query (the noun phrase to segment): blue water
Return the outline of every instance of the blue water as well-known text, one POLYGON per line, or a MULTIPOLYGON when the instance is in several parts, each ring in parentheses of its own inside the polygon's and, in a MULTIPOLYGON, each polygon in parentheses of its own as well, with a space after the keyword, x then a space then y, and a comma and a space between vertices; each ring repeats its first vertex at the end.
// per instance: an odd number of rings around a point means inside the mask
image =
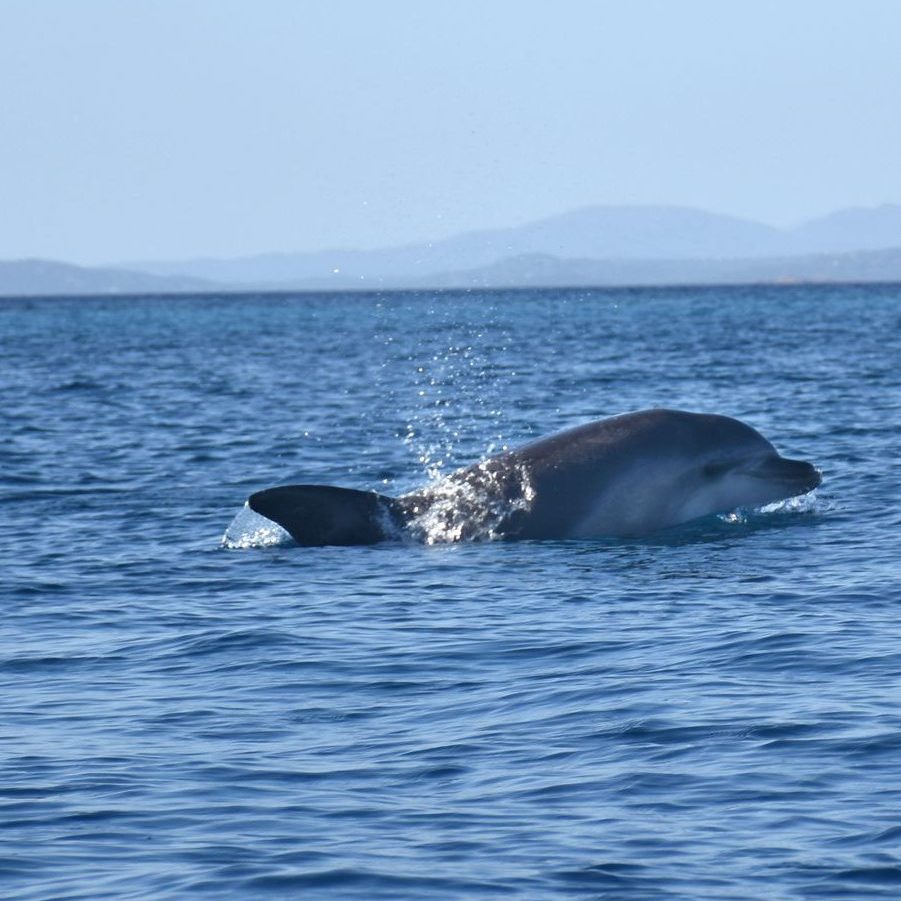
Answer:
POLYGON ((16 899, 209 898, 898 898, 901 894, 901 287, 842 287, 0 301, 0 895, 16 899), (584 421, 655 404, 728 414, 751 422, 786 455, 813 460, 823 471, 824 485, 803 503, 707 521, 641 540, 450 544, 312 549, 221 539, 250 491, 301 480, 399 493, 494 450, 584 421))

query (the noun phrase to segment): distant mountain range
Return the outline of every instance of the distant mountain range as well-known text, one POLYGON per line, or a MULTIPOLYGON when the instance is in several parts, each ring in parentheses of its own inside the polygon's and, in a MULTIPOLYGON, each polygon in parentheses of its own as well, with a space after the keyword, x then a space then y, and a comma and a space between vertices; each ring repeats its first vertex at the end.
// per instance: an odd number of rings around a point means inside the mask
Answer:
POLYGON ((594 206, 512 228, 471 232, 439 241, 373 250, 340 250, 262 255, 231 259, 131 262, 118 267, 88 268, 37 259, 0 263, 0 294, 182 293, 207 291, 360 289, 540 285, 544 286, 796 281, 901 281, 901 204, 845 209, 788 230, 684 207, 650 206, 594 206))
POLYGON ((888 205, 875 208, 843 210, 790 229, 782 229, 742 219, 688 208, 664 206, 594 206, 539 220, 519 227, 472 232, 438 241, 368 251, 334 250, 309 253, 271 254, 234 259, 130 263, 127 268, 163 275, 189 276, 227 283, 266 284, 321 279, 348 287, 359 281, 416 281, 436 273, 465 270, 493 265, 504 259, 539 253, 564 259, 625 260, 702 260, 747 259, 855 251, 901 247, 901 205, 888 205))
POLYGON ((13 261, 0 261, 0 296, 70 295, 168 293, 198 292, 212 290, 218 290, 219 286, 207 281, 181 276, 164 276, 112 268, 84 267, 48 260, 26 259, 13 261))
POLYGON ((860 282, 901 282, 901 247, 886 250, 754 259, 704 260, 613 260, 565 259, 538 254, 520 256, 468 271, 437 274, 427 281, 430 288, 457 288, 480 287, 500 288, 552 286, 580 287, 599 286, 635 286, 860 282))

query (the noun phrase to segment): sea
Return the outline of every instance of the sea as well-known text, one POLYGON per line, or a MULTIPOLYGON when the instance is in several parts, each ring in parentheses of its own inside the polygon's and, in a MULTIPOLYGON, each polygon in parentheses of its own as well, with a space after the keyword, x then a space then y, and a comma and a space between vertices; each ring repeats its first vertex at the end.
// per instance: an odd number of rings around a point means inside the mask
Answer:
POLYGON ((901 896, 901 285, 781 285, 734 287, 0 299, 0 897, 19 900, 68 899, 850 899, 901 896), (815 462, 824 480, 814 494, 759 510, 740 510, 632 540, 395 542, 366 547, 301 548, 243 507, 250 492, 299 481, 399 494, 501 450, 592 419, 657 406, 733 415, 760 430, 785 455, 815 462))

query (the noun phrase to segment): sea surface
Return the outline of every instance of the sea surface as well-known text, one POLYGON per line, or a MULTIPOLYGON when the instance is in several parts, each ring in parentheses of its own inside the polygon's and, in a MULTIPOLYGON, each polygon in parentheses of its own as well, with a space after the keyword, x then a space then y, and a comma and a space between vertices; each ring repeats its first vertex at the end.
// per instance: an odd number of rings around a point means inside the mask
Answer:
POLYGON ((0 896, 12 899, 459 899, 463 898, 746 899, 901 898, 901 286, 847 286, 0 300, 0 896), (813 461, 824 473, 821 489, 799 501, 707 520, 638 540, 392 544, 355 548, 300 548, 248 518, 246 495, 276 483, 313 482, 400 493, 502 448, 593 419, 654 405, 728 414, 752 423, 786 455, 813 461))

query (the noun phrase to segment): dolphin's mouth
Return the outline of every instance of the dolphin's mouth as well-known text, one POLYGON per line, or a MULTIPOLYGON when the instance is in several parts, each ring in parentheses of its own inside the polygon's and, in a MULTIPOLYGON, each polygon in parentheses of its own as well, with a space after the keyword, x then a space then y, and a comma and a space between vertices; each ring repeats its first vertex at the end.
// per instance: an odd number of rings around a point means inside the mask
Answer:
POLYGON ((809 462, 784 458, 780 456, 773 456, 767 458, 753 469, 750 474, 757 478, 781 485, 794 496, 804 494, 818 487, 822 481, 821 473, 809 462))

